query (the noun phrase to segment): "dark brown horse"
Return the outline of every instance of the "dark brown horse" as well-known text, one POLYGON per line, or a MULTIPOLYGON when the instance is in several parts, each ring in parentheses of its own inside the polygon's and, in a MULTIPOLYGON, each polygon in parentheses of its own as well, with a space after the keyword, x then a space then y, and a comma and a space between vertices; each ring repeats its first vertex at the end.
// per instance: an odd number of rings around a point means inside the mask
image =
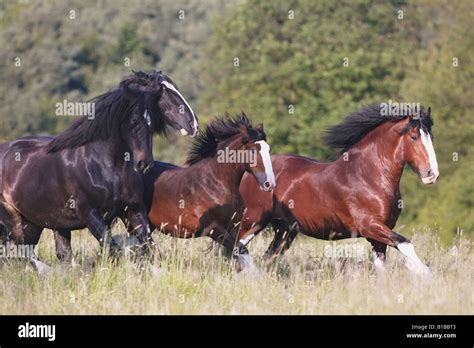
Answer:
MULTIPOLYGON (((172 81, 160 72, 153 71, 149 73, 137 72, 123 80, 117 88, 93 99, 96 111, 93 117, 82 116, 65 131, 56 137, 26 137, 0 145, 0 224, 9 244, 21 244, 36 245, 44 228, 54 229, 59 258, 71 260, 70 248, 61 248, 62 244, 69 245, 72 230, 87 227, 102 247, 106 242, 109 223, 118 217, 127 219, 141 243, 152 245, 146 209, 143 200, 143 182, 140 174, 146 172, 153 165, 152 142, 152 133, 164 133, 168 125, 180 130, 183 135, 195 135, 197 131, 197 118, 172 81)), ((35 256, 31 255, 32 262, 38 267, 42 265, 35 256)))
POLYGON ((243 267, 247 266, 248 252, 244 245, 236 242, 237 230, 232 227, 242 218, 243 206, 239 190, 240 183, 244 173, 248 172, 248 178, 253 181, 257 190, 268 192, 274 188, 275 182, 269 151, 270 149, 262 126, 254 128, 247 117, 243 114, 235 118, 221 118, 212 121, 194 143, 186 163, 188 167, 181 168, 165 163, 157 162, 150 172, 145 175, 145 200, 149 208, 149 223, 163 233, 182 238, 206 236, 223 245, 227 256, 233 255, 238 261, 238 266, 243 267))
POLYGON ((346 117, 345 122, 332 128, 326 135, 326 144, 341 150, 341 156, 333 163, 322 163, 309 158, 291 155, 281 155, 271 156, 278 184, 277 188, 271 193, 258 191, 253 179, 245 175, 240 188, 246 210, 239 235, 240 242, 245 245, 270 222, 273 226, 275 236, 265 255, 272 259, 287 250, 298 232, 320 239, 331 240, 355 237, 365 237, 373 246, 374 262, 377 270, 383 269, 387 245, 396 248, 406 257, 408 269, 418 274, 430 274, 429 268, 418 258, 410 241, 393 230, 401 210, 400 179, 406 163, 418 173, 424 184, 434 184, 439 174, 436 158, 432 143, 430 108, 426 113, 422 107, 417 116, 397 117, 382 116, 380 106, 372 106, 346 117))

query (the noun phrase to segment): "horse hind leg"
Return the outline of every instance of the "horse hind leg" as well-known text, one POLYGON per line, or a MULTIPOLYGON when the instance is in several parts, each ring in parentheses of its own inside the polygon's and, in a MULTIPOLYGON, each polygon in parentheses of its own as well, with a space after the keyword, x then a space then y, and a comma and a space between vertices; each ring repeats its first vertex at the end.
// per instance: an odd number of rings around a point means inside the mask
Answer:
POLYGON ((23 240, 24 244, 29 246, 29 248, 31 255, 29 255, 30 259, 30 263, 34 268, 40 275, 47 275, 51 273, 51 267, 45 263, 40 260, 34 251, 34 248, 37 244, 41 236, 43 229, 42 227, 35 225, 30 222, 23 220, 23 231, 24 235, 23 240))
POLYGON ((385 270, 386 253, 387 245, 385 244, 369 238, 370 239, 366 239, 371 243, 372 246, 373 262, 375 269, 378 274, 384 274, 385 270))
MULTIPOLYGON (((50 272, 51 268, 40 260, 35 253, 34 249, 38 242, 42 232, 42 228, 31 223, 22 218, 20 214, 5 204, 0 203, 0 217, 6 233, 6 242, 7 248, 16 248, 19 250, 21 245, 27 252, 27 255, 23 255, 23 251, 20 256, 25 256, 29 260, 31 264, 38 273, 44 275, 50 272)), ((18 250, 17 255, 20 255, 18 250)))

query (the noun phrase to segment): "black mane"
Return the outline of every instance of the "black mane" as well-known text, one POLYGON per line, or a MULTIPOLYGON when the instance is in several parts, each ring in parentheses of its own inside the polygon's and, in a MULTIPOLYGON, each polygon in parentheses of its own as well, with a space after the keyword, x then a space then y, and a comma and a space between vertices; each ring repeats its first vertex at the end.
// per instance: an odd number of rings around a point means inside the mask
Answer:
POLYGON ((152 71, 148 73, 140 71, 132 74, 123 80, 117 88, 91 99, 89 102, 95 103, 95 115, 93 120, 84 115, 70 125, 67 129, 52 140, 48 145, 47 152, 53 152, 68 148, 75 148, 96 140, 107 140, 118 141, 120 136, 120 128, 132 115, 135 111, 142 115, 146 108, 151 118, 154 132, 166 134, 166 126, 168 125, 159 108, 158 101, 162 92, 162 88, 160 83, 164 80, 174 84, 166 75, 156 71, 152 71))
POLYGON ((199 135, 193 143, 185 163, 187 165, 191 165, 196 163, 205 158, 212 156, 217 150, 218 143, 235 135, 240 133, 240 126, 243 125, 248 129, 249 138, 255 139, 260 138, 264 140, 266 135, 259 129, 253 128, 251 122, 243 112, 239 115, 232 117, 227 113, 222 117, 216 118, 209 123, 204 131, 199 133, 199 135))
MULTIPOLYGON (((381 114, 381 105, 377 104, 368 106, 361 110, 353 113, 346 117, 342 123, 331 128, 324 133, 324 142, 330 147, 338 150, 342 153, 347 151, 373 129, 386 122, 397 122, 411 116, 386 116, 381 114)), ((430 133, 433 122, 429 112, 426 112, 422 105, 419 111, 419 117, 414 117, 408 124, 404 131, 405 132, 414 127, 420 127, 430 133)))

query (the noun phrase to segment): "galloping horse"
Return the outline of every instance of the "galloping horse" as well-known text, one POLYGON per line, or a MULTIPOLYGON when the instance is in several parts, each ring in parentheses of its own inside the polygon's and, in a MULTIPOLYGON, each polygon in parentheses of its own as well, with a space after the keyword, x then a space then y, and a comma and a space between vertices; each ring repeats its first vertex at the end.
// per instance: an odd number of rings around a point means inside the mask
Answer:
MULTIPOLYGON (((152 133, 164 133, 168 125, 181 131, 183 135, 197 135, 197 118, 170 78, 160 72, 153 71, 149 73, 137 72, 123 80, 118 88, 92 99, 96 111, 94 117, 81 117, 65 131, 56 137, 26 137, 0 145, 0 224, 4 225, 8 233, 7 241, 17 244, 36 245, 44 227, 55 230, 56 246, 70 243, 71 230, 87 227, 102 247, 106 241, 107 227, 115 217, 126 218, 141 244, 152 245, 146 208, 143 202, 143 184, 141 173, 147 172, 153 164, 152 145, 152 133)), ((71 253, 61 253, 61 246, 57 257, 68 260, 72 257, 71 253)), ((34 254, 31 259, 36 266, 41 265, 34 254)))
POLYGON ((239 189, 240 183, 244 173, 263 191, 271 191, 276 185, 269 152, 270 148, 266 141, 266 136, 261 125, 254 129, 244 113, 236 118, 222 118, 213 120, 200 135, 194 143, 186 163, 188 167, 181 168, 165 163, 157 162, 150 172, 144 175, 145 183, 145 200, 149 209, 150 226, 155 226, 163 233, 182 238, 206 236, 223 245, 228 257, 232 254, 238 261, 237 266, 242 267, 248 266, 248 252, 244 245, 236 242, 237 231, 232 229, 234 222, 239 222, 242 216, 243 207, 239 189))
POLYGON ((398 249, 406 258, 408 269, 417 274, 430 274, 430 269, 418 258, 412 243, 405 237, 393 231, 401 210, 400 203, 401 198, 399 185, 405 164, 410 165, 418 174, 424 184, 434 184, 439 175, 436 157, 432 143, 431 128, 433 124, 430 108, 426 111, 421 107, 417 115, 402 117, 382 116, 380 106, 371 106, 349 115, 344 122, 330 129, 325 138, 328 145, 341 151, 341 156, 333 163, 322 163, 309 158, 291 155, 280 155, 272 156, 273 165, 279 186, 272 193, 258 192, 254 180, 245 175, 240 188, 246 210, 239 235, 240 241, 246 244, 270 222, 276 234, 266 253, 271 260, 288 249, 298 232, 320 239, 331 240, 355 237, 365 237, 372 245, 376 270, 383 270, 387 245, 398 249))

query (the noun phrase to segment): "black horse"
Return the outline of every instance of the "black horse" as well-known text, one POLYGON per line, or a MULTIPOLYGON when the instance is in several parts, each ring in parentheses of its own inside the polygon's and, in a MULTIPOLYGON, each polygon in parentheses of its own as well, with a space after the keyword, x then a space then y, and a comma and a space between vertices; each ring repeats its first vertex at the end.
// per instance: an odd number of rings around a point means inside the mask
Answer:
MULTIPOLYGON (((165 133, 167 126, 180 130, 182 134, 196 136, 198 129, 197 118, 172 81, 160 72, 136 72, 122 81, 119 87, 91 100, 95 107, 95 115, 91 117, 83 116, 57 137, 27 137, 0 144, 0 224, 7 235, 5 239, 6 243, 36 245, 44 228, 54 229, 56 243, 70 241, 71 230, 87 227, 102 246, 107 242, 108 225, 117 217, 126 220, 142 245, 151 246, 152 242, 146 210, 143 201, 143 183, 141 177, 153 165, 152 142, 152 133, 165 133)), ((41 265, 34 254, 30 257, 36 266, 41 265)), ((58 255, 60 259, 71 259, 72 254, 58 255)))

